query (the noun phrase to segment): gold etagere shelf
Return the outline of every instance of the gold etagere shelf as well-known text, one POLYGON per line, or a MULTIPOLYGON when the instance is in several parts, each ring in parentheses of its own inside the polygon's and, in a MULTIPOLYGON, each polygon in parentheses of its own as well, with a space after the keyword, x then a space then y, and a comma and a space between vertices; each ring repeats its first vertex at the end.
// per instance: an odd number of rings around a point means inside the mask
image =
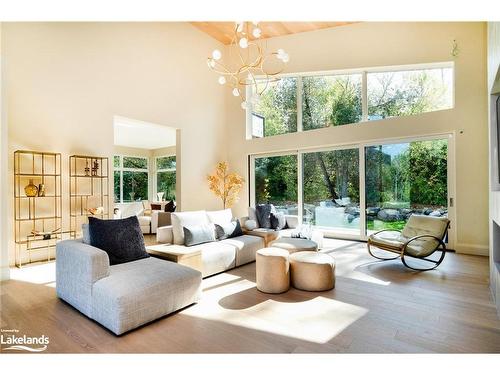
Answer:
POLYGON ((92 216, 100 218, 109 218, 110 205, 109 202, 109 161, 108 157, 91 156, 83 155, 73 155, 69 157, 69 174, 70 184, 69 188, 70 200, 70 230, 74 231, 79 234, 81 233, 81 225, 88 222, 88 217, 92 216))
POLYGON ((61 169, 61 153, 20 150, 16 150, 14 154, 14 221, 16 252, 15 257, 15 266, 20 267, 33 261, 32 252, 47 251, 47 256, 43 258, 38 257, 35 261, 52 259, 52 251, 57 241, 66 237, 74 237, 74 233, 62 230, 62 192, 61 169), (27 262, 23 262, 23 254, 28 256, 27 262))

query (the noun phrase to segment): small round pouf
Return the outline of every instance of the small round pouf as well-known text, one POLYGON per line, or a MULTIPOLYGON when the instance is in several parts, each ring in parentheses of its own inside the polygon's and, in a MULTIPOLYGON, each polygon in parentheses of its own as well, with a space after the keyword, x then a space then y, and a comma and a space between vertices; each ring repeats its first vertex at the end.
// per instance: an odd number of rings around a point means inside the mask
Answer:
POLYGON ((284 237, 273 241, 268 245, 279 248, 287 250, 291 254, 297 252, 308 251, 312 251, 316 252, 318 249, 317 243, 311 240, 299 238, 290 238, 284 237))
POLYGON ((258 250, 256 254, 256 279, 257 289, 265 293, 273 293, 273 294, 286 292, 289 288, 290 284, 289 261, 289 254, 286 250, 278 248, 269 247, 258 250))
POLYGON ((329 254, 306 251, 304 252, 297 252, 290 255, 290 264, 291 280, 293 287, 301 290, 310 291, 323 291, 332 289, 335 285, 335 261, 329 254))

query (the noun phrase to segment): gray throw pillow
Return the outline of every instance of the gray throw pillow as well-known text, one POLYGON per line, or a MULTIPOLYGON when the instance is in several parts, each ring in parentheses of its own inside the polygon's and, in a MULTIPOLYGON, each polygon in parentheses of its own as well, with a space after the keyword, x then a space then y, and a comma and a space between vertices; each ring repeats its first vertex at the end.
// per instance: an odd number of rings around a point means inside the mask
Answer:
POLYGON ((204 243, 216 241, 215 236, 213 225, 209 224, 204 224, 202 225, 197 225, 193 226, 183 227, 184 237, 184 242, 185 246, 192 246, 204 243))
POLYGON ((240 223, 238 220, 236 220, 229 223, 221 224, 215 224, 215 229, 217 240, 221 240, 229 238, 231 238, 243 235, 243 234, 240 223))
POLYGON ((277 230, 281 230, 285 228, 286 226, 286 219, 284 214, 282 213, 272 213, 270 214, 271 228, 277 230))
POLYGON ((258 223, 260 228, 272 229, 271 223, 270 216, 271 212, 275 213, 276 211, 273 205, 271 204, 258 204, 256 207, 256 214, 258 223))

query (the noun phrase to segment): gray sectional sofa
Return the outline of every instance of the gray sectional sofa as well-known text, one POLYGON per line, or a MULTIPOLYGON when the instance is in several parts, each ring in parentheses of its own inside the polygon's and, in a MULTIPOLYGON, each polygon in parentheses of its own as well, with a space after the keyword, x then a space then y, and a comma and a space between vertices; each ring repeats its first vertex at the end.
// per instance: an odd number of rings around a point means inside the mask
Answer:
POLYGON ((121 334, 199 301, 201 294, 201 273, 191 268, 152 257, 131 262, 110 266, 108 254, 104 251, 85 243, 81 240, 65 240, 58 243, 56 247, 56 290, 58 297, 66 301, 87 316, 103 325, 117 335, 121 334))

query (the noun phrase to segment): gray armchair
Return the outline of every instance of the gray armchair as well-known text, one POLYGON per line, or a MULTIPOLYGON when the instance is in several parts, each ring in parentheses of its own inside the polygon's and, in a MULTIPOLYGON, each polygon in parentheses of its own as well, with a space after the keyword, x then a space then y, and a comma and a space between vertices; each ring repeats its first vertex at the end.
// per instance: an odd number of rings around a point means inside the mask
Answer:
POLYGON ((407 267, 414 270, 421 271, 432 270, 439 266, 445 257, 446 247, 444 241, 450 223, 448 219, 443 217, 435 217, 420 215, 412 215, 409 219, 402 231, 392 230, 382 230, 370 235, 367 242, 367 246, 369 254, 374 257, 381 260, 392 260, 400 258, 403 264, 407 267), (418 268, 409 265, 405 257, 415 258, 434 264, 429 268, 418 268), (384 257, 375 255, 372 250, 373 247, 398 255, 392 256, 384 257), (428 258, 436 251, 441 251, 440 257, 436 260, 428 258))

